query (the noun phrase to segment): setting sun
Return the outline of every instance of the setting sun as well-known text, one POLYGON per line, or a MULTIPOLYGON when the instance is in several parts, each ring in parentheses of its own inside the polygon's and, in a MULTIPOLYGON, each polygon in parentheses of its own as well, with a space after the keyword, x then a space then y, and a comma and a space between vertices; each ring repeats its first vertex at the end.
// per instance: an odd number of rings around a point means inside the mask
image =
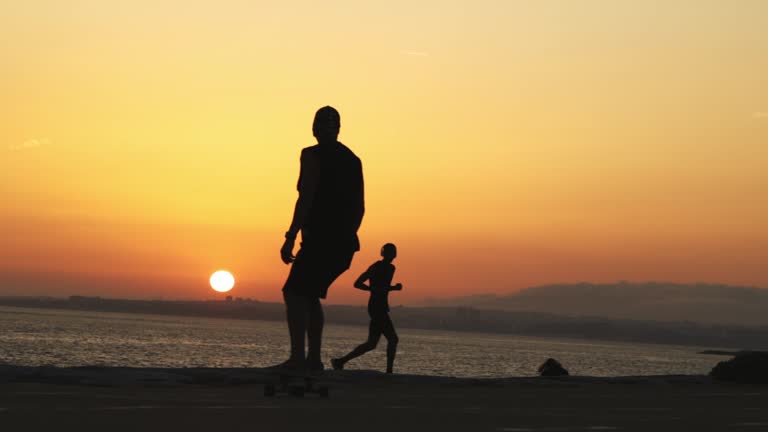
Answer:
POLYGON ((229 271, 220 270, 213 273, 210 278, 210 284, 213 289, 218 292, 227 292, 231 290, 234 286, 235 280, 233 276, 229 271))

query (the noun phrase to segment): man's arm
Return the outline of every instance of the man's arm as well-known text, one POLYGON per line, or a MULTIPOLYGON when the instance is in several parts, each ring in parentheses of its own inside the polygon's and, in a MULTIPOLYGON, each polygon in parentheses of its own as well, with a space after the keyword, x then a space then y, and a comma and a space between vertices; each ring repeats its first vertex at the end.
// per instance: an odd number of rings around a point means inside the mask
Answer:
POLYGON ((317 188, 319 180, 319 165, 315 155, 303 150, 301 158, 301 169, 300 180, 298 186, 299 195, 295 207, 292 221, 288 232, 295 238, 303 226, 309 213, 317 188))
POLYGON ((390 291, 398 291, 402 290, 402 285, 401 283, 397 283, 389 288, 390 291))
POLYGON ((316 158, 310 153, 305 150, 301 156, 301 166, 300 177, 298 186, 299 196, 296 203, 291 224, 285 235, 286 239, 281 250, 281 257, 284 263, 289 264, 295 259, 293 252, 296 236, 303 226, 311 208, 317 188, 319 177, 319 167, 316 158))
POLYGON ((354 207, 356 212, 354 221, 355 233, 358 230, 362 222, 365 211, 364 192, 364 180, 362 170, 362 163, 358 160, 359 168, 358 166, 359 178, 359 187, 355 195, 355 205, 354 207))
POLYGON ((366 271, 360 275, 354 283, 354 287, 358 289, 366 291, 371 291, 370 286, 365 284, 365 281, 369 279, 370 277, 369 271, 368 270, 366 271))

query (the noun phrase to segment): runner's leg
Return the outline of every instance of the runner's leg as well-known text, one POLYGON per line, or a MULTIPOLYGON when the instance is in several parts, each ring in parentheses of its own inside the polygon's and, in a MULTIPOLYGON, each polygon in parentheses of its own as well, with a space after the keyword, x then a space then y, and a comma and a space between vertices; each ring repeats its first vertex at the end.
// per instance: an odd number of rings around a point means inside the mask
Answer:
POLYGON ((349 361, 362 355, 376 348, 382 334, 381 329, 381 322, 379 318, 375 316, 373 316, 369 325, 369 333, 367 341, 358 346, 342 358, 338 359, 342 366, 349 361))
POLYGON ((393 366, 396 355, 397 347, 399 340, 392 321, 387 313, 385 321, 383 324, 382 332, 387 340, 387 373, 393 373, 393 366))

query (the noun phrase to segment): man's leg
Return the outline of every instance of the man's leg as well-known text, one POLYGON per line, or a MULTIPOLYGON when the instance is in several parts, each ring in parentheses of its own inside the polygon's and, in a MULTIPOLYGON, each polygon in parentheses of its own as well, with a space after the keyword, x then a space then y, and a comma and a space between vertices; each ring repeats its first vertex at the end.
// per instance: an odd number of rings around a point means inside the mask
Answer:
POLYGON ((335 359, 334 358, 332 362, 334 369, 343 369, 343 366, 348 362, 353 359, 361 356, 368 352, 373 350, 376 348, 377 342, 369 340, 360 345, 355 348, 349 353, 341 358, 335 359))
POLYGON ((369 327, 369 333, 367 341, 353 349, 350 353, 340 358, 332 360, 333 369, 343 369, 345 363, 366 353, 375 349, 381 336, 381 324, 378 319, 372 317, 369 327))
POLYGON ((391 318, 387 315, 386 323, 384 324, 383 333, 387 340, 387 367, 386 372, 390 374, 393 373, 393 366, 396 355, 397 347, 399 340, 398 336, 394 328, 391 318))
POLYGON ((324 368, 321 355, 322 337, 324 325, 324 315, 320 299, 326 297, 328 289, 335 280, 350 267, 351 262, 354 252, 340 253, 336 251, 324 251, 315 258, 319 270, 315 272, 316 279, 312 281, 316 290, 311 290, 318 297, 308 298, 308 311, 309 318, 308 329, 308 351, 307 362, 311 371, 320 371, 324 368))
POLYGON ((305 360, 305 334, 307 330, 307 300, 305 297, 284 291, 284 300, 286 307, 286 313, 289 331, 291 350, 289 362, 297 364, 303 364, 305 360))
POLYGON ((310 368, 317 368, 322 365, 321 354, 322 335, 324 324, 324 316, 322 307, 319 298, 307 298, 308 308, 308 324, 307 328, 308 346, 307 361, 310 368))

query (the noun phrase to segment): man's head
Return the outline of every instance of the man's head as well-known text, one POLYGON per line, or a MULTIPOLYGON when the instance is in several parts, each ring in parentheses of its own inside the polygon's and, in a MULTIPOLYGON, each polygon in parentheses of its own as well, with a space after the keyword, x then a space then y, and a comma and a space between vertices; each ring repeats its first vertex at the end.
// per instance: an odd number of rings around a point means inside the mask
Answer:
POLYGON ((340 128, 340 116, 337 110, 330 106, 326 106, 321 108, 316 112, 313 124, 313 134, 318 140, 318 142, 336 141, 340 128))
POLYGON ((395 245, 391 243, 386 243, 381 249, 381 255, 385 260, 390 261, 394 260, 394 259, 397 255, 397 249, 395 245))

